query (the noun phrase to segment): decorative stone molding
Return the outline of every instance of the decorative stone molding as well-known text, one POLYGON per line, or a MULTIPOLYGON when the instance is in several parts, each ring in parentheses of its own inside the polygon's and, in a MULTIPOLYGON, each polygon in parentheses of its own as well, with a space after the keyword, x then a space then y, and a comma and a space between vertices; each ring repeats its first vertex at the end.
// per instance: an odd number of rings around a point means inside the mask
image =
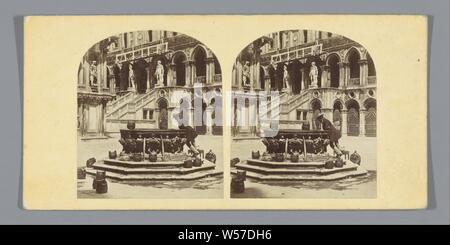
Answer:
POLYGON ((326 152, 326 149, 329 143, 329 133, 325 131, 317 130, 280 130, 276 137, 263 137, 262 142, 266 147, 266 152, 270 154, 279 153, 287 153, 291 154, 296 152, 301 154, 305 153, 317 154, 326 152))
POLYGON ((109 94, 104 94, 86 93, 81 93, 79 92, 77 96, 78 102, 90 104, 106 104, 106 103, 114 98, 114 96, 109 94))

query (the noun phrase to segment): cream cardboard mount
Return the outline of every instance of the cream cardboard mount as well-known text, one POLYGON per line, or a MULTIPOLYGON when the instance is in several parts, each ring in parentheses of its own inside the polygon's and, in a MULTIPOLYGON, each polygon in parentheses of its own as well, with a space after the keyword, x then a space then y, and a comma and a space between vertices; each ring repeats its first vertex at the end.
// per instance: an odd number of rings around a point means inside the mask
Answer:
MULTIPOLYGON (((277 209, 294 210, 317 209, 421 209, 427 207, 427 21, 426 16, 390 15, 157 15, 153 16, 35 16, 24 17, 24 103, 23 208, 33 210, 259 210, 277 209), (272 141, 266 149, 259 134, 232 126, 235 110, 231 92, 249 93, 255 90, 281 91, 280 104, 294 110, 280 112, 280 125, 286 127, 283 138, 272 141), (374 162, 368 168, 372 181, 356 179, 330 184, 328 189, 310 184, 306 176, 335 176, 344 170, 359 171, 353 160, 342 157, 346 162, 343 168, 332 166, 328 169, 320 157, 334 154, 319 150, 329 136, 320 130, 326 123, 315 124, 320 114, 341 130, 339 145, 348 150, 360 149, 361 162, 374 162), (170 117, 179 100, 171 99, 182 87, 188 98, 196 99, 195 88, 199 84, 206 117, 212 118, 214 105, 204 98, 221 98, 224 127, 210 126, 192 127, 199 136, 188 153, 190 137, 181 132, 170 117), (195 152, 196 145, 201 149, 214 151, 215 160, 205 157, 201 166, 186 166, 184 157, 195 152), (92 185, 98 170, 107 175, 107 193, 98 194, 92 185), (84 167, 89 155, 96 157, 96 162, 87 169, 88 179, 77 181, 77 168, 84 167), (238 178, 246 170, 245 191, 239 194, 238 178), (286 181, 286 176, 296 176, 304 174, 300 181, 286 181), (151 165, 151 157, 162 162, 160 166, 151 165), (280 176, 282 184, 266 183, 280 176), (304 134, 297 130, 310 122, 304 134), (289 143, 277 148, 270 144, 283 144, 288 137, 289 143), (145 180, 145 185, 125 181, 145 180), (342 103, 336 106, 333 99, 339 97, 342 103), (312 166, 312 162, 321 162, 325 166, 312 166)), ((106 187, 98 184, 98 190, 106 187)))

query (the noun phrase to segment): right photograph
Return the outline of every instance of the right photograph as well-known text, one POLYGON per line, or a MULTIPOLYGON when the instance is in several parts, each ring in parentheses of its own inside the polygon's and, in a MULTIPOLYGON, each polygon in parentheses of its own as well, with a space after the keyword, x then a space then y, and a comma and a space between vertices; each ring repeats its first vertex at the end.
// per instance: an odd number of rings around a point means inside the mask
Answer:
POLYGON ((320 30, 284 30, 268 34, 256 39, 242 50, 237 57, 233 68, 232 81, 231 130, 232 134, 231 157, 231 198, 238 198, 376 198, 377 194, 377 84, 376 69, 369 50, 357 42, 339 34, 320 30))

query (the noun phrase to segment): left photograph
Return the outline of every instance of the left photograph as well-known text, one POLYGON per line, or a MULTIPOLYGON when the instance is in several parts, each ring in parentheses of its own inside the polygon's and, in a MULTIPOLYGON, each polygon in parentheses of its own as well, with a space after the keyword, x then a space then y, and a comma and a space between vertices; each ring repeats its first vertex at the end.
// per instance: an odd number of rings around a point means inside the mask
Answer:
POLYGON ((108 37, 96 43, 81 58, 78 70, 77 93, 77 190, 78 198, 96 199, 101 198, 171 198, 223 198, 223 189, 222 130, 223 126, 222 103, 222 80, 220 64, 213 52, 195 38, 176 32, 161 30, 144 30, 122 33, 108 37))

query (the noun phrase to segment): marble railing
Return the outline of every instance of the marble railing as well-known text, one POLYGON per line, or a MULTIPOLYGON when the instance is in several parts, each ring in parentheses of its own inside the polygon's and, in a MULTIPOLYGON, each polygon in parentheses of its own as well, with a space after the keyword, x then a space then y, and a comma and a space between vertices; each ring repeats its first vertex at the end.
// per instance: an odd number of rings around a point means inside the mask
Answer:
POLYGON ((349 79, 349 83, 350 87, 352 85, 360 85, 360 78, 351 78, 349 79))
POLYGON ((206 76, 197 76, 195 81, 197 82, 195 83, 199 83, 206 84, 206 76))
POLYGON ((221 83, 222 81, 222 75, 220 74, 215 74, 213 80, 214 78, 214 82, 217 83, 221 83))
POLYGON ((126 103, 128 103, 128 101, 133 95, 133 93, 129 92, 131 93, 127 93, 124 95, 119 97, 115 100, 110 102, 107 106, 106 111, 107 114, 110 114, 121 107, 126 103))

